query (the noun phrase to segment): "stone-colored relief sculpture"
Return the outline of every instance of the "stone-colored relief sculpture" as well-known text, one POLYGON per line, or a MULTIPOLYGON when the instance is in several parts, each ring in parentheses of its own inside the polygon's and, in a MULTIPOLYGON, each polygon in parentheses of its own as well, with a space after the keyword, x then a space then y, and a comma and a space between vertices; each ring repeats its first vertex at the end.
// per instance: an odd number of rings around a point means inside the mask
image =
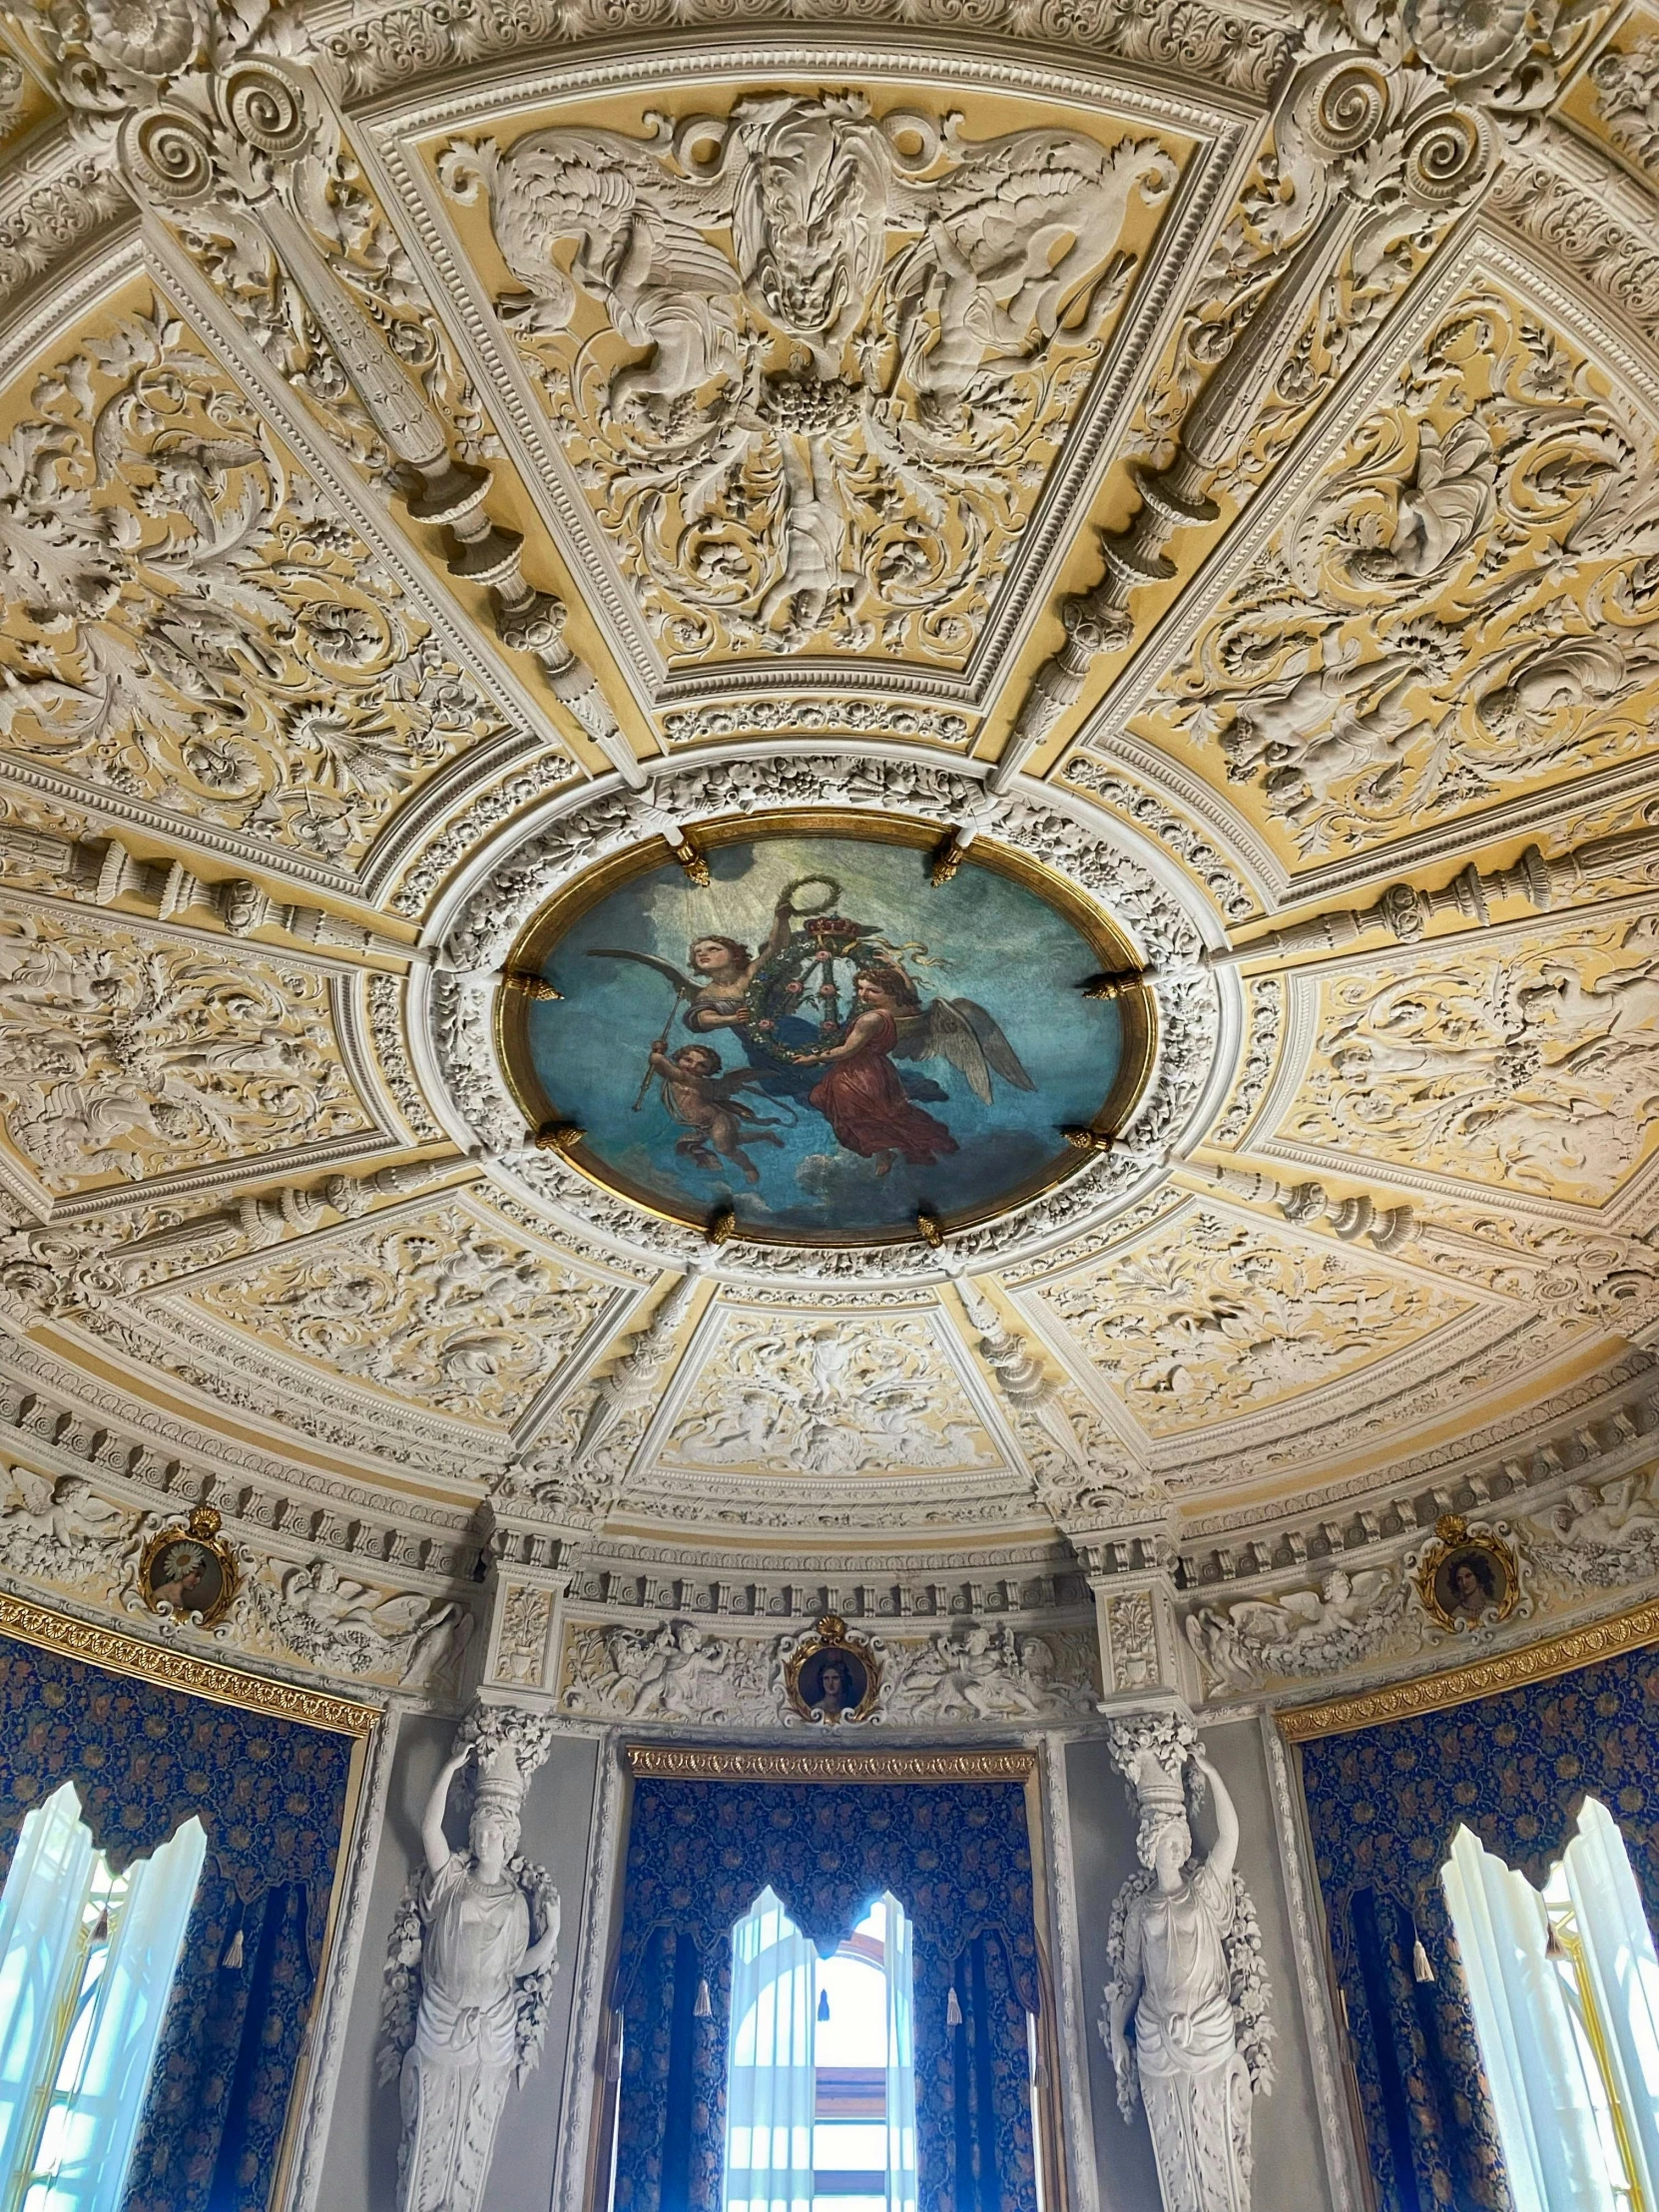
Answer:
POLYGON ((497 304, 542 384, 562 441, 671 658, 835 646, 964 661, 1030 502, 1078 408, 1137 260, 1122 244, 1134 203, 1155 207, 1171 193, 1178 164, 1157 138, 1119 137, 1113 145, 1054 127, 970 141, 956 119, 908 107, 878 118, 860 93, 745 95, 728 115, 662 116, 655 139, 572 127, 449 147, 439 173, 458 199, 487 191, 496 244, 524 291, 497 304), (587 335, 596 308, 608 324, 600 343, 587 335))
POLYGON ((1081 1631, 1015 1632, 1002 1623, 973 1622, 937 1635, 920 1644, 887 1642, 882 1714, 893 1721, 983 1722, 1087 1717, 1093 1713, 1099 1695, 1092 1657, 1092 1635, 1081 1631))
POLYGON ((462 1721, 454 1751, 440 1772, 422 1819, 423 1872, 406 1889, 390 1938, 382 2007, 379 2067, 382 2081, 398 2080, 401 2123, 396 2212, 477 2212, 509 2086, 520 2085, 539 2061, 560 1932, 560 1900, 546 1873, 518 1855, 519 1815, 529 1778, 546 1756, 551 1729, 546 1717, 479 1706, 462 1721), (444 1832, 444 1816, 453 1780, 470 1766, 472 1785, 467 1848, 453 1849, 444 1832))
POLYGON ((326 975, 238 949, 232 958, 198 940, 167 939, 94 922, 68 909, 0 916, 0 1092, 11 1142, 30 1160, 48 1189, 60 1193, 116 1175, 134 1180, 246 1154, 256 1155, 363 1130, 368 1122, 341 1064, 333 1035, 326 975))
POLYGON ((809 1313, 729 1318, 661 1453, 665 1461, 694 1468, 747 1467, 825 1474, 855 1474, 899 1466, 977 1469, 1000 1465, 1001 1457, 951 1371, 929 1316, 819 1317, 809 1313))
POLYGON ((1251 2201, 1251 2105, 1253 2095, 1270 2093, 1272 2082, 1268 1990, 1254 1909, 1234 1866, 1241 1832, 1232 1800, 1189 1723, 1168 1717, 1111 1724, 1112 1757, 1130 1782, 1138 1807, 1137 1853, 1144 1871, 1127 1881, 1113 1906, 1109 1944, 1114 1973, 1099 2024, 1111 2050, 1124 2118, 1132 2118, 1137 2097, 1146 2109, 1166 2212, 1249 2212, 1251 2201), (1206 1857, 1196 1857, 1187 1804, 1207 1786, 1213 1798, 1218 1839, 1206 1857))
POLYGON ((384 1229, 364 1228, 313 1251, 302 1247, 257 1270, 207 1286, 194 1295, 209 1312, 351 1378, 475 1418, 510 1419, 579 1340, 606 1303, 610 1287, 580 1270, 529 1251, 450 1204, 384 1229))
POLYGON ((1644 566, 1659 528, 1659 452, 1652 424, 1565 337, 1495 290, 1467 298, 1448 311, 1402 371, 1394 394, 1357 429, 1336 465, 1303 499, 1200 635, 1189 664, 1165 682, 1152 721, 1218 752, 1230 780, 1253 788, 1298 854, 1311 858, 1371 846, 1406 823, 1454 816, 1556 777, 1631 758, 1644 746, 1659 682, 1659 635, 1648 618, 1644 566))
POLYGON ((566 1642, 563 1702, 567 1710, 586 1716, 762 1724, 782 1718, 776 1638, 713 1638, 689 1620, 665 1621, 656 1629, 580 1625, 572 1629, 566 1642))
POLYGON ((1199 1605, 1187 1614, 1184 1629, 1205 1674, 1207 1687, 1254 1687, 1271 1680, 1320 1677, 1422 1642, 1424 1623, 1411 1602, 1411 1582, 1394 1566, 1349 1570, 1337 1567, 1303 1586, 1215 1605, 1199 1605))
POLYGON ((0 1559, 8 1569, 30 1579, 69 1587, 96 1581, 108 1592, 114 1589, 124 1566, 137 1557, 141 1516, 100 1495, 84 1477, 69 1475, 47 1478, 19 1464, 6 1469, 4 1502, 0 1506, 0 1559))
POLYGON ((1659 1499, 1655 1495, 1653 1470, 1645 1469, 1598 1482, 1573 1482, 1555 1507, 1525 1523, 1525 1557, 1539 1579, 1566 1594, 1649 1582, 1659 1568, 1659 1499))
POLYGON ((391 1678, 407 1689, 422 1689, 438 1676, 452 1678, 475 1628, 472 1611, 455 1601, 433 1601, 418 1593, 387 1594, 343 1575, 327 1558, 317 1557, 282 1574, 278 1591, 261 1590, 269 1614, 285 1645, 322 1669, 391 1678))
MULTIPOLYGON (((660 1719, 731 1725, 775 1725, 787 1718, 783 1665, 795 1643, 791 1638, 712 1634, 681 1618, 650 1628, 594 1623, 574 1624, 565 1637, 561 1699, 567 1711, 591 1718, 660 1719)), ((1000 1622, 972 1621, 919 1638, 867 1639, 882 1668, 879 1702, 870 1722, 973 1724, 1075 1719, 1092 1716, 1099 1695, 1091 1631, 1069 1628, 1019 1632, 1000 1622)))
POLYGON ((1616 147, 1640 167, 1659 176, 1659 33, 1649 33, 1624 51, 1612 46, 1596 59, 1589 73, 1593 84, 1596 111, 1616 147))
POLYGON ((1366 1266, 1347 1253, 1304 1249, 1198 1207, 1124 1257, 1042 1289, 1040 1295, 1123 1396, 1138 1421, 1154 1437, 1257 1409, 1417 1342, 1464 1310, 1463 1302, 1423 1282, 1366 1266))
POLYGON ((401 600, 400 589, 285 454, 249 401, 158 304, 115 321, 38 378, 29 411, 0 447, 0 530, 13 610, 0 635, 0 730, 9 745, 42 765, 335 863, 355 859, 396 801, 446 757, 501 728, 484 702, 401 600))
MULTIPOLYGON (((415 1693, 453 1680, 473 1631, 473 1613, 458 1602, 351 1579, 322 1554, 292 1566, 238 1546, 241 1577, 232 1605, 211 1631, 214 1641, 247 1651, 301 1661, 325 1674, 374 1679, 415 1693)), ((0 1472, 0 1565, 28 1583, 69 1591, 115 1611, 139 1611, 150 1634, 179 1634, 178 1620, 156 1619, 140 1588, 138 1567, 150 1537, 180 1514, 159 1504, 147 1511, 112 1500, 81 1475, 44 1476, 20 1464, 0 1472)))
POLYGON ((1643 1154, 1659 1095, 1659 923, 1645 914, 1632 921, 1578 922, 1510 938, 1499 947, 1450 947, 1325 985, 1315 1059, 1283 1131, 1302 1142, 1493 1185, 1506 1183, 1591 1204, 1605 1203, 1643 1154))

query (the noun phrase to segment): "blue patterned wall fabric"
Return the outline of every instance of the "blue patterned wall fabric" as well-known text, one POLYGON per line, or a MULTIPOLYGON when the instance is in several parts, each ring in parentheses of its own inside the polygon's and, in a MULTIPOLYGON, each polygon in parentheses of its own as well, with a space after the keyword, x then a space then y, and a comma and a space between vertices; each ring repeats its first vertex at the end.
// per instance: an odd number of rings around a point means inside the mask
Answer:
POLYGON ((1035 2212, 1036 2191, 1029 2096, 1026 2011, 1039 2009, 1039 1970, 1024 1793, 1020 1784, 740 1784, 641 1780, 635 1786, 614 2002, 625 2019, 615 2198, 617 2212, 714 2212, 721 2199, 732 1927, 769 1883, 796 1924, 827 1953, 850 1933, 871 1901, 890 1889, 913 1921, 918 2186, 928 2212, 1035 2212), (959 2029, 946 2026, 952 1986, 964 2018, 959 2029), (709 1983, 709 2016, 697 2017, 698 1985, 709 1983))
POLYGON ((194 1814, 208 1835, 206 1856, 135 2146, 122 2212, 264 2212, 271 2194, 300 2043, 312 1996, 343 1815, 352 1745, 342 1736, 212 1703, 0 1637, 0 1881, 8 1867, 25 1814, 72 1778, 95 1843, 118 1869, 164 1842, 194 1814), (244 1942, 240 1967, 221 1963, 239 1931, 244 1942))
POLYGON ((1309 1742, 1300 1748, 1303 1786, 1337 1974, 1348 2007, 1355 2069, 1381 2212, 1510 2212, 1511 2200, 1439 1875, 1460 1822, 1488 1849, 1540 1887, 1574 1833, 1582 1797, 1592 1793, 1611 1809, 1623 1833, 1650 1923, 1659 1928, 1659 1652, 1638 1651, 1435 1714, 1309 1742), (1412 1945, 1421 1940, 1435 1979, 1415 1980, 1412 1945))

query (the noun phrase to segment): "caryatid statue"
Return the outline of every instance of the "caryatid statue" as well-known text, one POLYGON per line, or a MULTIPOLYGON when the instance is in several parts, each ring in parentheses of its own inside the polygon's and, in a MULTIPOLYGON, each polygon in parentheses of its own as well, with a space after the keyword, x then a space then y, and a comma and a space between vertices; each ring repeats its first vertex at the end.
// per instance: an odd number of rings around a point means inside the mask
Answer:
POLYGON ((477 2212, 508 2087, 522 2080, 539 2059, 560 1927, 559 1900, 544 1871, 516 1855, 526 1774, 545 1754, 545 1724, 533 1716, 483 1709, 464 1720, 456 1748, 438 1775, 421 1823, 425 1870, 407 1889, 392 1936, 382 2014, 381 2078, 398 2080, 402 2127, 399 2148, 397 2212, 477 2212), (444 1835, 443 1819, 451 1784, 470 1763, 474 1772, 467 1850, 453 1850, 444 1835))
POLYGON ((1154 1741, 1132 1724, 1116 1724, 1113 1749, 1138 1798, 1137 1855, 1144 1871, 1125 1885, 1114 1906, 1109 1944, 1114 1973, 1101 2026, 1110 2043, 1124 2116, 1131 2117, 1138 2087, 1152 2139, 1166 2212, 1250 2212, 1251 2095, 1271 2087, 1265 1983, 1253 1908, 1234 1870, 1240 1828, 1231 1797, 1189 1727, 1170 1718, 1160 1724, 1154 1741), (1213 1795, 1217 1836, 1208 1857, 1196 1857, 1189 1819, 1184 1771, 1188 1758, 1213 1795))

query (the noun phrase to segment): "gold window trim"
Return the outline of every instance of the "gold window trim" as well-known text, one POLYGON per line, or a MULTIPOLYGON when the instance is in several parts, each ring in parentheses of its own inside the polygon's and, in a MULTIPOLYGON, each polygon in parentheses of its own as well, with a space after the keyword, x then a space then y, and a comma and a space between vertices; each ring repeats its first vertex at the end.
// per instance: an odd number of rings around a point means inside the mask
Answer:
POLYGON ((1558 1675, 1659 1642, 1659 1603, 1650 1602, 1613 1618, 1561 1633, 1523 1648, 1359 1695, 1276 1711, 1275 1720, 1283 1739, 1296 1745, 1332 1734, 1353 1732, 1438 1711, 1558 1675))
POLYGON ((666 1744, 626 1743, 622 1750, 630 1775, 660 1779, 779 1782, 919 1783, 942 1781, 1029 1781, 1037 1772, 1037 1754, 1030 1749, 930 1752, 795 1749, 684 1749, 666 1744))
POLYGON ((266 1713, 309 1726, 366 1740, 383 1716, 380 1707, 256 1674, 56 1611, 0 1591, 0 1634, 72 1659, 237 1708, 266 1713))

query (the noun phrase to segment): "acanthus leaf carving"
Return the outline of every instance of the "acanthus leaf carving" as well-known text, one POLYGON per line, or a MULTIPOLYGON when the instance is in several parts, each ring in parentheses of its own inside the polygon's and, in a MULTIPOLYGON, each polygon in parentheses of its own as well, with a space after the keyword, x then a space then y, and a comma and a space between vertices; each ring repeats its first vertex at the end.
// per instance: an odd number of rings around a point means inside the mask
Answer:
POLYGON ((878 119, 861 93, 745 96, 729 114, 663 118, 655 138, 563 127, 446 149, 439 175, 460 200, 487 192, 496 244, 524 290, 498 305, 545 394, 559 435, 672 660, 835 646, 962 663, 1022 524, 1021 485, 1044 474, 1077 407, 1136 261, 1122 245, 1132 201, 1156 208, 1174 188, 1178 164, 1157 138, 1097 139, 1054 128, 970 141, 957 124, 911 108, 878 119), (578 295, 608 317, 607 343, 574 340, 578 295))
POLYGON ((1659 932, 1650 914, 1626 923, 1565 916, 1559 926, 1458 953, 1430 945, 1395 969, 1333 980, 1325 987, 1317 1052, 1284 1127, 1297 1140, 1478 1181, 1604 1203, 1646 1151, 1657 1081, 1653 1031, 1659 1019, 1659 932))
POLYGON ((0 448, 0 559, 26 631, 0 648, 0 729, 14 749, 60 771, 335 864, 358 857, 393 803, 453 752, 501 729, 497 717, 404 603, 397 586, 278 446, 255 409, 155 301, 63 356, 35 383, 32 408, 0 448))
POLYGON ((1659 437, 1635 400, 1594 371, 1579 349, 1497 291, 1474 291, 1446 311, 1400 372, 1394 391, 1354 430, 1337 465, 1304 495, 1198 638, 1188 662, 1148 701, 1147 716, 1220 753, 1229 779, 1250 789, 1303 858, 1362 849, 1387 837, 1401 820, 1442 820, 1556 777, 1634 756, 1644 742, 1659 666, 1649 570, 1659 535, 1659 437))
POLYGON ((344 1071, 332 1031, 326 980, 314 971, 284 972, 277 961, 241 957, 234 966, 214 947, 175 939, 161 942, 66 911, 17 914, 0 922, 0 1027, 8 1061, 0 1086, 11 1142, 31 1161, 49 1190, 64 1193, 113 1173, 131 1179, 364 1130, 369 1123, 344 1071))

